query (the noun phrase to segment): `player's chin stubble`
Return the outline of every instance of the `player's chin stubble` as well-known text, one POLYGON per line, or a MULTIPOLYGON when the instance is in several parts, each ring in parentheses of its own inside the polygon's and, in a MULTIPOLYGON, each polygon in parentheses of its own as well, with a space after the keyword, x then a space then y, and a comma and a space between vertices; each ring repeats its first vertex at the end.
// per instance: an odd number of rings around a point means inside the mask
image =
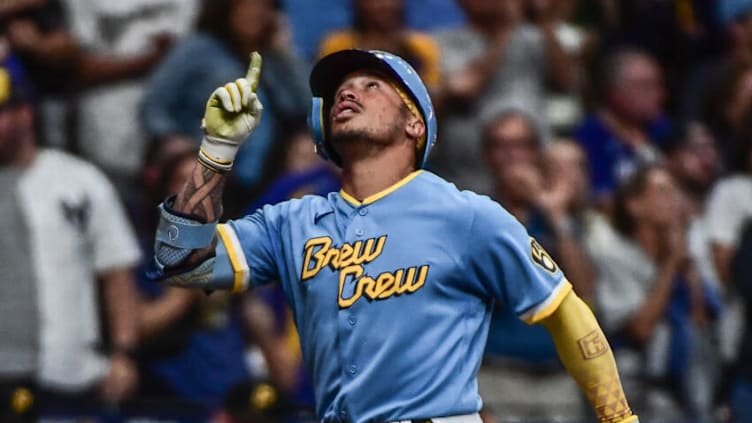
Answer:
POLYGON ((332 131, 331 140, 333 145, 342 145, 362 143, 372 147, 386 147, 396 142, 400 133, 401 127, 400 122, 395 122, 391 127, 385 130, 379 130, 375 128, 343 128, 337 131, 332 131))

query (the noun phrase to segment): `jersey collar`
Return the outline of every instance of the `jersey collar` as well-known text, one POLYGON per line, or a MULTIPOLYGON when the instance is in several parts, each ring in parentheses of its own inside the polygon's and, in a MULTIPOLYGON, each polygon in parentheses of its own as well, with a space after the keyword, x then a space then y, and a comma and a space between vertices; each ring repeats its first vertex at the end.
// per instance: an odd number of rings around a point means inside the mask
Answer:
POLYGON ((358 200, 340 188, 339 195, 347 202, 353 206, 357 207, 371 204, 383 198, 402 187, 408 183, 423 172, 422 168, 413 172, 401 180, 389 187, 379 192, 365 198, 362 202, 358 200))

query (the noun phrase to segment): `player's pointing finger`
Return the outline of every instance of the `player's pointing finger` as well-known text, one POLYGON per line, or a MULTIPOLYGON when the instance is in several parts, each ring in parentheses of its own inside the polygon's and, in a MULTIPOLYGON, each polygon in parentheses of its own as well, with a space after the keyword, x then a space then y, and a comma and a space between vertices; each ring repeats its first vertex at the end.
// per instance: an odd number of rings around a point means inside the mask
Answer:
POLYGON ((259 53, 255 51, 251 53, 251 58, 249 67, 245 78, 247 79, 253 92, 255 92, 257 88, 261 71, 262 62, 262 58, 259 53))

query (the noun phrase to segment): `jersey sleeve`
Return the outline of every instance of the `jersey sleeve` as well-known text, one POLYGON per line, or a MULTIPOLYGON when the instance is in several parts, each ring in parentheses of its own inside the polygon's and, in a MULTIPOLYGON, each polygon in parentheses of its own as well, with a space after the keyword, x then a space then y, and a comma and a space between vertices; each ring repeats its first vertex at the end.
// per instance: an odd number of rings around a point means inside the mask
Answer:
POLYGON ((487 198, 479 201, 469 235, 469 259, 471 276, 477 279, 488 293, 514 312, 519 318, 530 324, 538 322, 555 311, 565 296, 572 288, 555 262, 537 241, 529 236, 525 228, 512 216, 498 204, 487 198))
POLYGON ((241 219, 229 221, 225 224, 218 225, 217 229, 218 241, 216 249, 217 257, 227 256, 236 286, 247 286, 254 287, 278 280, 279 276, 279 262, 282 255, 280 250, 278 219, 281 206, 267 206, 241 219))

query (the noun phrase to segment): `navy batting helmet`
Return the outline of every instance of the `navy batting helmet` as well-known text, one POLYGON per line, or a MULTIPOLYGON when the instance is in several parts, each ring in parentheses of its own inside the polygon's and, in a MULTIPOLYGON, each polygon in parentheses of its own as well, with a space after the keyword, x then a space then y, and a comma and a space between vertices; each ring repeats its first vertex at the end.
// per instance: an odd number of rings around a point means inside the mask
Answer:
POLYGON ((309 117, 309 127, 316 145, 316 151, 320 156, 341 166, 341 160, 327 141, 327 134, 326 117, 328 113, 328 108, 333 104, 335 92, 345 77, 352 72, 363 69, 371 69, 380 71, 391 77, 398 85, 402 87, 419 109, 426 127, 426 134, 425 145, 417 165, 424 168, 430 151, 436 142, 437 125, 436 118, 431 100, 426 88, 416 71, 403 59, 391 53, 375 50, 368 51, 364 50, 351 49, 337 52, 324 57, 312 69, 309 83, 313 95, 311 111, 309 117))

